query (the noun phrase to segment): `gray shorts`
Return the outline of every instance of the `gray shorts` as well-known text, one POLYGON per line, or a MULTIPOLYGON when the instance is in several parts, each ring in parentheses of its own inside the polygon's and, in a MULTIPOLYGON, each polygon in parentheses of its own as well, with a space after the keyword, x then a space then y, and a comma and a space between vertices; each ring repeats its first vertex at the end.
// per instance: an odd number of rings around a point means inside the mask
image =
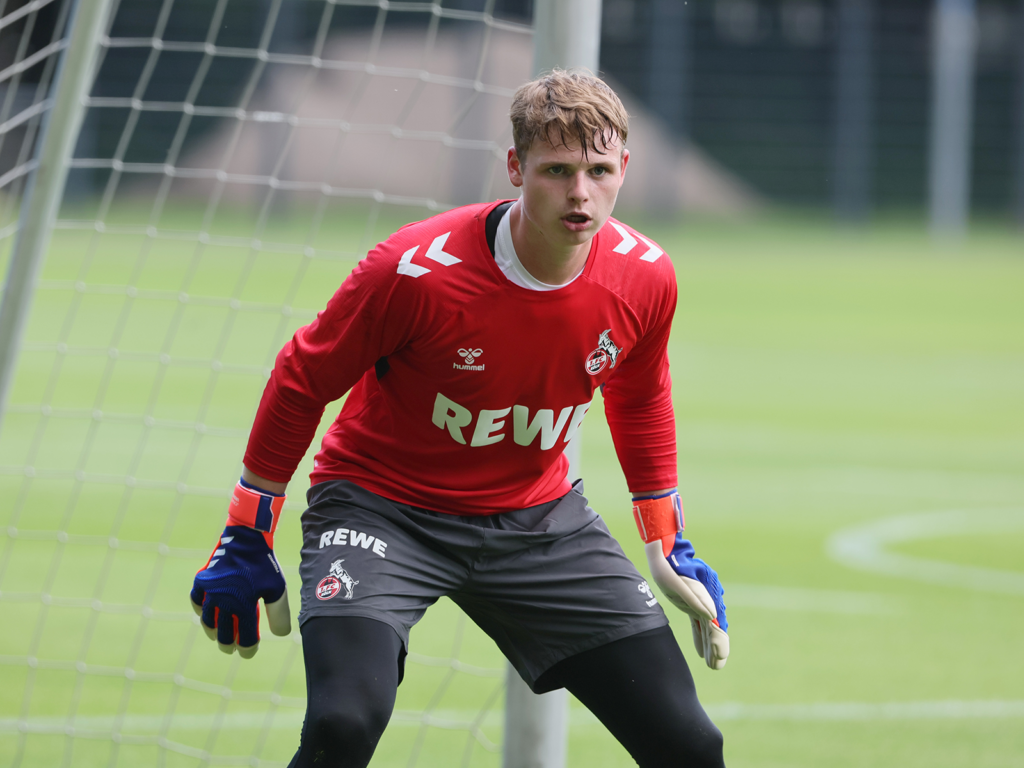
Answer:
POLYGON ((302 516, 301 598, 300 625, 316 616, 360 616, 378 620, 393 626, 407 651, 410 629, 440 596, 448 596, 493 639, 531 688, 541 674, 560 660, 624 637, 666 625, 667 620, 651 589, 583 496, 580 482, 561 499, 521 510, 486 516, 460 516, 421 509, 385 499, 346 480, 318 483, 307 492, 309 507, 302 516))

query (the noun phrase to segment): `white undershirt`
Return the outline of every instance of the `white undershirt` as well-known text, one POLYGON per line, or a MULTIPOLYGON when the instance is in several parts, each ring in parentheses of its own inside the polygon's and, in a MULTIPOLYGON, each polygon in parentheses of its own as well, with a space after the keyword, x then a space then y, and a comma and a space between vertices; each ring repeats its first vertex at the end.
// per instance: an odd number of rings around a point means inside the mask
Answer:
POLYGON ((516 253, 511 234, 510 214, 512 206, 503 215, 499 223, 495 239, 495 261, 507 279, 516 285, 530 290, 543 291, 551 291, 560 289, 570 284, 582 274, 582 270, 566 283, 555 285, 548 284, 540 281, 530 274, 520 261, 516 253))

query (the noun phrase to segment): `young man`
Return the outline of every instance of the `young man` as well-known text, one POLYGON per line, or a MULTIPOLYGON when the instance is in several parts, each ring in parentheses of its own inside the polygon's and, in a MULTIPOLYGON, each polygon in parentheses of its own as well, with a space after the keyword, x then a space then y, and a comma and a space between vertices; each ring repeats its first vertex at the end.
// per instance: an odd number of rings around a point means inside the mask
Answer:
POLYGON ((263 597, 273 632, 289 630, 287 594, 271 547, 286 485, 311 441, 326 404, 349 393, 315 460, 303 526, 301 623, 309 705, 294 766, 366 766, 388 721, 402 675, 410 628, 439 597, 446 594, 492 637, 533 691, 567 688, 595 713, 643 768, 723 765, 721 736, 697 701, 691 675, 655 596, 582 495, 582 483, 570 484, 563 449, 579 427, 597 388, 602 389, 615 446, 634 499, 634 512, 655 580, 672 602, 690 615, 695 645, 711 668, 722 668, 729 653, 719 580, 682 537, 682 508, 676 490, 675 431, 666 346, 677 295, 672 263, 656 244, 610 217, 628 164, 628 117, 617 96, 596 77, 556 71, 518 89, 511 110, 515 146, 508 151, 507 171, 520 199, 460 208, 405 227, 368 254, 312 324, 300 329, 279 355, 256 416, 224 533, 208 564, 196 576, 191 599, 208 633, 226 651, 251 656, 258 646, 257 600, 263 597))

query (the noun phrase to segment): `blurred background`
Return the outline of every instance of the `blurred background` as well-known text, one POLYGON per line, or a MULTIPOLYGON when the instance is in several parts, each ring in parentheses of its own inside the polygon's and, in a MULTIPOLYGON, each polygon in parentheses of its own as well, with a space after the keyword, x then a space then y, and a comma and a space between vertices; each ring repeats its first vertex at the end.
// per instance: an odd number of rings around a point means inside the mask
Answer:
MULTIPOLYGON (((844 221, 863 221, 875 214, 923 214, 930 210, 944 162, 960 163, 967 208, 985 219, 1024 221, 1024 5, 1016 0, 890 0, 884 3, 862 0, 604 0, 600 42, 600 71, 621 90, 642 127, 646 155, 676 153, 679 162, 652 164, 670 179, 654 179, 645 194, 626 188, 624 205, 669 214, 685 209, 743 212, 766 204, 833 213, 844 221)), ((309 54, 320 30, 322 3, 311 0, 281 2, 267 49, 276 53, 309 54)), ((141 99, 171 103, 181 101, 203 58, 200 51, 170 48, 162 55, 141 99)), ((234 0, 225 5, 217 45, 249 49, 261 41, 271 0, 234 0)), ((131 97, 149 49, 132 45, 107 51, 92 96, 111 99, 131 97)), ((335 50, 366 53, 379 19, 377 4, 337 5, 327 31, 335 50)), ((75 154, 82 159, 112 156, 131 110, 121 105, 90 109, 75 154)), ((238 102, 254 61, 219 55, 209 68, 197 104, 226 105, 238 102)), ((530 36, 496 34, 482 74, 515 85, 528 73, 530 36)), ((176 112, 147 111, 124 161, 163 162, 166 138, 177 128, 176 112)), ((206 0, 178 0, 171 10, 162 36, 169 41, 204 41, 211 16, 220 5, 206 0)), ((376 55, 381 63, 393 62, 430 23, 429 13, 391 13, 376 55)), ((452 21, 443 29, 450 71, 475 67, 480 43, 477 25, 452 21)), ((123 0, 110 34, 139 40, 153 35, 156 0, 123 0)), ((531 0, 450 0, 444 8, 490 12, 496 18, 529 26, 533 11, 531 0)), ((28 56, 49 45, 63 10, 59 1, 40 7, 29 35, 28 56)), ((69 181, 68 199, 96 194, 107 180, 100 169, 77 169, 69 181)), ((26 17, 0 30, 0 69, 16 61, 26 17)), ((45 68, 44 62, 23 71, 17 92, 5 88, 6 111, 13 115, 45 68)), ((183 152, 201 152, 218 128, 216 117, 193 121, 183 152)), ((503 106, 497 103, 466 117, 460 130, 478 129, 493 119, 492 133, 500 132, 503 106)), ((5 137, 0 170, 15 168, 20 143, 14 133, 5 137)), ((388 94, 369 94, 363 114, 386 112, 388 94)), ((283 65, 258 86, 264 91, 283 86, 289 66, 283 65)), ((450 194, 454 203, 475 199, 481 192, 465 182, 450 194)), ((264 138, 262 164, 273 163, 273 136, 264 138)), ((327 97, 339 100, 340 77, 327 97)), ((13 0, 5 5, 7 13, 27 3, 13 0)))
MULTIPOLYGON (((1024 128, 1024 1, 1004 0, 604 0, 599 18, 576 17, 598 40, 600 67, 631 113, 630 166, 615 214, 660 245, 676 267, 680 298, 670 343, 680 472, 689 536, 724 582, 733 652, 725 671, 709 672, 691 650, 686 618, 668 611, 707 710, 723 730, 730 768, 1019 768, 1024 765, 1024 128)), ((364 254, 401 225, 459 204, 516 195, 504 172, 510 96, 533 72, 535 4, 521 0, 118 0, 94 37, 96 77, 86 82, 81 127, 70 139, 67 183, 30 271, 23 270, 35 182, 48 169, 35 161, 43 118, 60 110, 52 87, 73 6, 64 0, 0 0, 0 264, 6 275, 0 330, 0 616, 0 766, 286 766, 296 746, 305 706, 300 636, 263 636, 258 657, 246 663, 212 649, 186 602, 192 579, 219 531, 257 403, 281 344, 315 315, 364 254), (21 303, 25 325, 12 324, 7 308, 21 303)), ((373 766, 520 766, 504 761, 506 666, 493 644, 443 599, 415 629, 395 714, 373 766)), ((583 433, 581 466, 589 499, 642 571, 646 566, 598 395, 583 433)), ((569 702, 565 766, 626 768, 630 758, 585 708, 569 702)), ((295 475, 276 547, 294 597, 298 583, 299 525, 312 450, 295 475)), ((576 7, 576 0, 536 0, 550 8, 576 7)))

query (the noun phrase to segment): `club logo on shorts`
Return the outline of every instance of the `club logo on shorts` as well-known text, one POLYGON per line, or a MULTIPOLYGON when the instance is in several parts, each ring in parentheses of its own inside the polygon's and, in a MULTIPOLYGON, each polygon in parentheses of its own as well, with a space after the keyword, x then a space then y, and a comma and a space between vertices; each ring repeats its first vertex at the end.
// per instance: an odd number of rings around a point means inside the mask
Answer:
POLYGON ((643 594, 646 594, 650 599, 645 601, 648 607, 653 607, 658 601, 647 581, 645 580, 638 585, 638 591, 643 594))
POLYGON ((611 329, 607 329, 599 335, 598 347, 586 359, 585 366, 587 373, 591 375, 595 375, 603 371, 610 361, 610 367, 614 368, 621 350, 614 344, 610 338, 610 333, 611 329))
POLYGON ((319 582, 316 588, 316 597, 320 600, 329 600, 339 593, 341 589, 341 584, 338 579, 332 576, 328 576, 319 582))
POLYGON ((340 593, 343 586, 346 592, 342 599, 351 600, 354 593, 354 587, 361 582, 354 579, 341 565, 343 558, 333 562, 330 568, 330 574, 319 582, 316 588, 316 597, 320 600, 330 600, 340 593))

